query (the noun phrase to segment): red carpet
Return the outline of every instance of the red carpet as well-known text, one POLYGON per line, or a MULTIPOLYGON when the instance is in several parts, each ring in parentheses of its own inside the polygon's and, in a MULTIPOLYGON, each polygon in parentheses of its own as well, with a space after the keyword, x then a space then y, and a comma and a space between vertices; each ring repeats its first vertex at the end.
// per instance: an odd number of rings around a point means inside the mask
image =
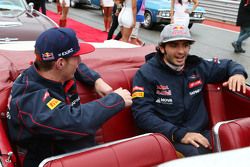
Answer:
MULTIPOLYGON (((76 31, 78 38, 79 38, 84 41, 89 42, 102 42, 107 39, 107 32, 102 32, 102 31, 89 26, 82 23, 69 18, 67 20, 67 27, 74 29, 76 31)), ((59 24, 60 15, 57 14, 51 11, 48 11, 47 9, 47 16, 49 17, 53 20, 58 24, 59 24)))
POLYGON ((240 31, 240 27, 227 23, 220 22, 218 21, 206 20, 202 23, 204 24, 220 28, 234 31, 238 32, 240 31))

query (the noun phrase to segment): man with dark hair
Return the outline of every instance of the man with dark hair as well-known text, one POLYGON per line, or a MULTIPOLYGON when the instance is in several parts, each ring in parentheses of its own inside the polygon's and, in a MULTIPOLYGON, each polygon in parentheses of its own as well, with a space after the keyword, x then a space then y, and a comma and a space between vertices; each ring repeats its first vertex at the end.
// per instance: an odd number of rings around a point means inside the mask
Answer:
POLYGON ((200 57, 193 55, 189 55, 190 46, 195 42, 191 36, 188 27, 181 25, 171 24, 166 26, 161 33, 160 40, 157 52, 147 57, 147 62, 139 70, 134 77, 132 98, 133 100, 132 108, 134 117, 139 127, 148 132, 156 132, 161 133, 171 140, 177 151, 181 153, 185 156, 192 156, 211 152, 210 135, 208 126, 209 122, 208 114, 204 103, 203 94, 204 86, 208 83, 224 82, 223 85, 229 87, 229 90, 246 92, 245 78, 247 78, 247 74, 241 65, 231 60, 221 60, 215 59, 212 61, 205 60, 200 57))
POLYGON ((8 124, 9 132, 12 142, 28 150, 23 165, 25 167, 36 167, 45 158, 56 155, 73 151, 78 149, 95 146, 95 131, 106 121, 125 107, 130 106, 132 102, 129 91, 121 88, 114 91, 96 72, 88 68, 85 64, 81 63, 80 55, 95 51, 92 45, 84 43, 79 44, 75 33, 72 29, 66 28, 52 28, 42 33, 36 40, 35 49, 36 58, 35 63, 21 74, 14 82, 11 94, 11 99, 9 105, 9 111, 8 124), (87 85, 96 89, 96 91, 102 98, 96 100, 85 104, 80 104, 80 98, 76 89, 76 80, 80 81, 87 85))

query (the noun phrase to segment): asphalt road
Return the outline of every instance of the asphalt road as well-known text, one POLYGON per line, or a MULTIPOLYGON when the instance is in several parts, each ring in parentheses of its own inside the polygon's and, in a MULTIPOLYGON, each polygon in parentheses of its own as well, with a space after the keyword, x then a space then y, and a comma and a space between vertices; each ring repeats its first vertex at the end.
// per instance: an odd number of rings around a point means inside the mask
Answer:
MULTIPOLYGON (((237 39, 238 35, 238 32, 223 29, 209 26, 204 24, 194 24, 191 30, 191 34, 196 41, 192 47, 190 53, 195 54, 204 58, 211 58, 216 57, 221 58, 232 59, 242 64, 246 69, 250 76, 250 39, 246 40, 243 44, 243 48, 247 51, 243 54, 235 54, 231 45, 231 42, 237 39)), ((102 30, 104 29, 103 24, 103 18, 100 10, 89 7, 83 6, 80 8, 70 8, 69 17, 83 23, 96 28, 102 30)), ((151 30, 147 30, 142 28, 139 35, 142 40, 147 44, 152 44, 157 45, 160 33, 162 26, 158 26, 151 30)), ((55 3, 46 3, 48 10, 56 11, 56 7, 55 3)), ((250 78, 248 78, 247 82, 250 83, 250 78)))

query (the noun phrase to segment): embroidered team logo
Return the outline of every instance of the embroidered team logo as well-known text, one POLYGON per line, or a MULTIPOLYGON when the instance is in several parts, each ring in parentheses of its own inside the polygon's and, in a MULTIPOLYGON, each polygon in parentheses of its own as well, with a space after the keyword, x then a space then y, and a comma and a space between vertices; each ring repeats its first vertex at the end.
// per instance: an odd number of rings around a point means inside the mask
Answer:
POLYGON ((157 85, 156 88, 156 93, 157 95, 170 96, 172 95, 171 91, 168 86, 169 85, 157 85))
POLYGON ((183 26, 179 25, 176 26, 172 29, 177 30, 183 30, 185 28, 183 26))
POLYGON ((202 80, 196 80, 198 81, 190 82, 188 85, 188 86, 190 89, 198 86, 202 85, 202 80))
POLYGON ((53 54, 54 53, 45 52, 47 53, 43 53, 42 55, 42 59, 46 61, 49 60, 54 60, 55 58, 53 54))
POLYGON ((134 86, 132 91, 134 92, 137 91, 144 91, 144 87, 135 86, 135 88, 134 86))
POLYGON ((144 92, 135 92, 132 94, 132 98, 143 97, 144 97, 144 92))
POLYGON ((133 93, 132 94, 132 98, 139 98, 137 97, 141 98, 144 97, 144 87, 136 86, 134 86, 132 91, 133 93))
POLYGON ((47 106, 52 110, 60 104, 62 102, 60 100, 53 98, 47 103, 47 106))

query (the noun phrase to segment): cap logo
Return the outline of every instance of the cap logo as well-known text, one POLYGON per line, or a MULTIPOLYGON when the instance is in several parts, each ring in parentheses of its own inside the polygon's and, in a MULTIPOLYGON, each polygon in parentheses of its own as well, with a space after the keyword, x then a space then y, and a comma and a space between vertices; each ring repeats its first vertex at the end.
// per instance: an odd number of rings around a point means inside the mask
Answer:
POLYGON ((75 51, 73 50, 75 49, 71 48, 68 50, 58 54, 59 57, 63 56, 61 57, 63 57, 67 56, 73 52, 75 51))
POLYGON ((184 31, 184 27, 182 26, 176 26, 172 28, 174 29, 173 30, 172 35, 175 36, 181 35, 181 36, 185 35, 184 36, 188 34, 186 33, 188 32, 184 31))
POLYGON ((42 59, 46 61, 53 60, 56 58, 54 57, 53 53, 45 52, 47 53, 43 53, 42 55, 42 59))
POLYGON ((182 26, 176 26, 172 29, 175 30, 183 30, 185 28, 182 26))
POLYGON ((188 35, 187 34, 187 32, 179 31, 173 31, 172 34, 174 36, 179 36, 177 35, 182 36, 188 35))
POLYGON ((166 25, 162 31, 160 35, 160 43, 164 43, 176 41, 183 40, 191 41, 193 42, 196 40, 193 40, 190 34, 188 27, 182 25, 174 24, 168 24, 170 25, 166 25))

